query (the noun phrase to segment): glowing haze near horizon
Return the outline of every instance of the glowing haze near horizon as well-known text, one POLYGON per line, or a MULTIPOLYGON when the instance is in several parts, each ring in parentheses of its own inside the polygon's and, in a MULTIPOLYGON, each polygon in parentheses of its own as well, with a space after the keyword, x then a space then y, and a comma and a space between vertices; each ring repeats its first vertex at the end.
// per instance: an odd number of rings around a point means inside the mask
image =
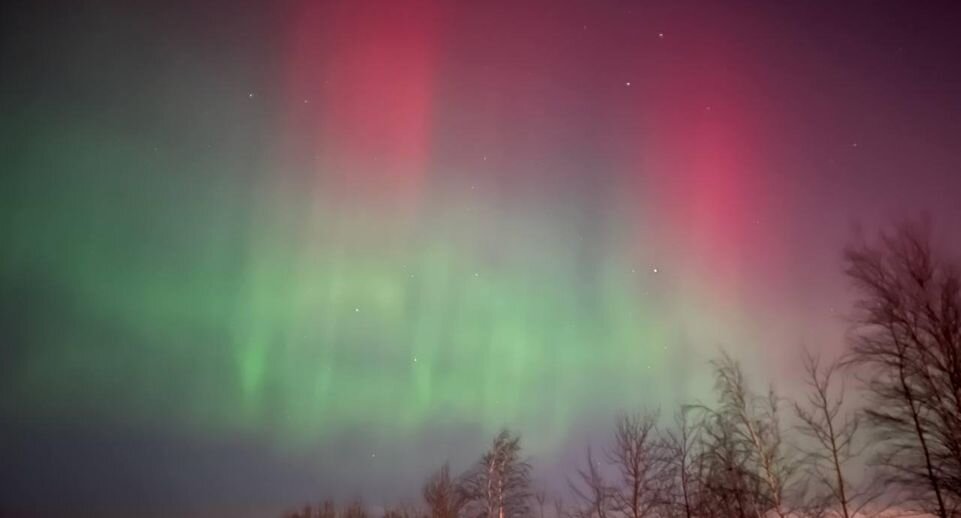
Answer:
POLYGON ((503 425, 520 431, 550 486, 589 437, 600 437, 616 411, 663 407, 707 396, 706 362, 721 346, 738 356, 761 384, 772 380, 790 392, 799 346, 839 351, 848 300, 839 271, 840 251, 857 221, 869 227, 926 210, 950 235, 961 220, 959 67, 951 58, 954 15, 826 7, 745 9, 683 3, 490 4, 424 1, 405 2, 282 3, 283 7, 225 4, 180 9, 112 4, 6 13, 4 44, 0 276, 4 333, 0 402, 9 454, 21 471, 8 493, 28 503, 46 496, 111 509, 111 505, 203 509, 250 505, 276 509, 329 495, 381 502, 413 494, 427 470, 449 459, 461 470, 503 425), (63 467, 84 480, 69 485, 63 467), (117 486, 127 495, 110 502, 117 486))

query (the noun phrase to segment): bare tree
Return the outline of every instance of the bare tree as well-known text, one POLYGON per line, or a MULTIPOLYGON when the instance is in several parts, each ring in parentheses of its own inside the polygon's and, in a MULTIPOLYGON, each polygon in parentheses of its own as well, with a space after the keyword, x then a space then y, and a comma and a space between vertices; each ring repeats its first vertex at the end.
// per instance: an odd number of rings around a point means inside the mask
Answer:
POLYGON ((615 511, 627 518, 642 518, 661 503, 657 478, 656 431, 656 414, 645 415, 624 415, 618 418, 616 423, 613 448, 606 453, 608 460, 618 472, 619 480, 612 492, 613 504, 615 511))
POLYGON ((568 516, 567 508, 563 499, 559 498, 555 498, 553 501, 554 514, 554 518, 563 518, 568 516))
POLYGON ((694 511, 697 474, 694 470, 695 460, 699 438, 697 428, 690 417, 691 407, 683 406, 675 416, 675 428, 666 430, 660 447, 661 477, 666 483, 663 497, 668 509, 669 516, 681 516, 688 518, 695 516, 694 511))
POLYGON ((465 496, 462 490, 450 476, 449 465, 445 464, 430 477, 422 489, 422 496, 427 505, 430 518, 458 518, 465 504, 465 496))
POLYGON ((751 450, 739 436, 734 422, 725 415, 707 410, 701 424, 701 436, 696 459, 696 478, 701 489, 696 506, 701 516, 712 517, 731 517, 744 518, 761 516, 768 505, 761 490, 761 483, 753 469, 751 450))
POLYGON ((856 510, 852 505, 851 488, 844 474, 845 465, 855 456, 853 445, 859 424, 858 416, 841 415, 844 402, 844 386, 840 388, 836 396, 832 395, 832 381, 839 365, 834 363, 822 368, 817 357, 805 351, 803 361, 808 391, 806 407, 795 402, 795 412, 800 422, 799 431, 813 442, 812 447, 804 449, 806 469, 812 480, 830 493, 826 507, 839 507, 842 518, 850 518, 856 510))
POLYGON ((591 448, 589 445, 586 451, 586 468, 577 469, 578 482, 568 481, 571 491, 580 505, 576 506, 570 515, 576 518, 608 518, 613 505, 614 495, 614 489, 607 484, 600 470, 600 463, 594 459, 591 448))
POLYGON ((309 504, 299 511, 290 512, 284 515, 285 518, 337 518, 337 511, 336 506, 332 500, 326 500, 319 504, 316 508, 309 504))
POLYGON ((365 508, 360 501, 355 500, 348 505, 344 509, 342 513, 343 518, 367 518, 367 513, 365 508))
POLYGON ((417 507, 401 504, 384 509, 383 518, 421 518, 425 515, 416 508, 417 507))
MULTIPOLYGON (((795 464, 789 457, 782 441, 782 433, 779 418, 779 401, 773 389, 768 390, 767 397, 756 396, 748 388, 739 364, 725 352, 713 363, 720 406, 717 412, 722 426, 728 428, 734 443, 747 452, 752 463, 756 466, 756 475, 762 483, 764 499, 769 501, 769 509, 756 508, 754 512, 760 516, 769 511, 782 518, 788 513, 785 498, 787 487, 795 471, 795 464)), ((755 505, 762 503, 762 499, 755 499, 755 505)))
POLYGON ((545 518, 545 508, 547 500, 547 492, 542 489, 540 489, 534 492, 534 498, 538 506, 538 518, 545 518))
POLYGON ((530 515, 531 483, 531 465, 521 458, 520 438, 504 430, 498 434, 489 450, 485 453, 472 471, 467 474, 462 484, 464 498, 473 516, 477 518, 526 518, 530 515))
POLYGON ((961 504, 961 298, 958 293, 961 282, 957 268, 938 259, 933 254, 926 225, 906 224, 889 233, 882 233, 878 242, 849 247, 846 253, 846 272, 858 292, 849 362, 867 373, 866 386, 869 396, 866 415, 877 443, 884 445, 874 460, 885 469, 886 483, 905 492, 903 498, 911 498, 918 506, 943 518, 954 515, 961 504))

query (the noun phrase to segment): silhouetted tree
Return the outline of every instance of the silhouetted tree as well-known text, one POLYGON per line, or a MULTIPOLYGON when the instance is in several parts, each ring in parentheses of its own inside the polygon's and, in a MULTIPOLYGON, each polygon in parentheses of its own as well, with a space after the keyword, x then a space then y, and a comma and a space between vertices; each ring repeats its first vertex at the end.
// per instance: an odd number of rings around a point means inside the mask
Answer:
POLYGON ((607 456, 610 463, 616 468, 619 478, 612 491, 613 509, 626 518, 642 518, 650 513, 654 508, 662 503, 657 476, 658 462, 657 463, 656 417, 653 413, 646 415, 622 415, 616 422, 613 447, 609 450, 607 456))
POLYGON ((337 518, 337 511, 334 502, 330 500, 326 500, 315 508, 309 504, 299 511, 296 511, 284 514, 284 518, 337 518))
POLYGON ((534 492, 534 499, 538 506, 538 518, 545 518, 545 508, 547 500, 547 492, 542 489, 540 489, 534 492))
POLYGON ((561 498, 556 498, 553 500, 554 516, 556 518, 563 518, 569 516, 567 508, 563 499, 561 498))
POLYGON ((720 404, 710 423, 716 430, 710 435, 721 444, 711 446, 731 457, 725 461, 734 463, 724 467, 730 472, 747 468, 750 476, 738 476, 737 486, 732 489, 746 497, 752 513, 760 516, 770 512, 782 518, 788 513, 785 499, 787 488, 794 474, 796 466, 783 444, 782 433, 779 417, 779 400, 771 388, 766 397, 756 396, 748 387, 739 364, 725 352, 711 363, 715 370, 716 388, 720 404))
POLYGON ((751 450, 740 438, 734 422, 723 414, 707 412, 701 424, 701 436, 696 463, 696 472, 701 490, 698 496, 697 508, 701 516, 710 517, 731 517, 744 518, 758 516, 768 507, 761 490, 761 484, 753 469, 751 450))
POLYGON ((395 506, 386 508, 383 514, 383 518, 420 518, 425 515, 415 507, 404 505, 397 505, 395 506))
POLYGON ((342 518, 367 518, 367 513, 364 507, 361 502, 357 501, 353 501, 343 510, 342 514, 342 518))
POLYGON ((428 479, 422 490, 422 496, 427 505, 430 518, 458 518, 465 504, 465 496, 462 490, 450 476, 449 467, 446 463, 428 479))
POLYGON ((805 351, 803 361, 808 391, 806 407, 795 402, 795 412, 800 422, 798 430, 812 441, 811 446, 803 450, 806 470, 812 481, 828 492, 827 498, 820 498, 816 493, 809 507, 827 509, 837 507, 842 518, 850 518, 857 511, 852 502, 853 493, 844 473, 844 468, 855 455, 853 448, 859 424, 858 416, 841 415, 844 402, 844 386, 840 388, 836 396, 832 394, 832 382, 839 365, 834 363, 822 368, 818 358, 805 351))
POLYGON ((890 233, 882 233, 877 241, 849 247, 846 253, 846 272, 857 290, 858 296, 849 361, 867 375, 866 386, 869 397, 865 412, 876 442, 882 446, 875 460, 885 471, 885 481, 892 490, 902 490, 901 498, 915 502, 918 506, 941 517, 954 516, 961 501, 961 335, 961 301, 959 297, 960 281, 957 268, 938 259, 933 254, 926 225, 905 224, 890 233))
POLYGON ((496 436, 490 448, 482 457, 475 467, 465 476, 461 485, 467 508, 473 518, 526 518, 530 515, 531 483, 531 465, 521 458, 520 438, 504 430, 496 436))
POLYGON ((659 457, 661 464, 660 478, 664 483, 662 497, 667 508, 666 512, 668 516, 680 516, 687 518, 695 517, 695 507, 698 478, 694 462, 698 454, 697 448, 699 440, 697 426, 690 417, 691 407, 683 406, 675 416, 674 429, 667 429, 662 440, 659 457))
POLYGON ((568 514, 576 518, 607 518, 614 505, 614 498, 615 490, 607 484, 600 470, 600 462, 594 459, 592 449, 589 445, 586 450, 586 468, 578 468, 577 473, 577 481, 568 480, 568 485, 579 504, 572 509, 568 514))

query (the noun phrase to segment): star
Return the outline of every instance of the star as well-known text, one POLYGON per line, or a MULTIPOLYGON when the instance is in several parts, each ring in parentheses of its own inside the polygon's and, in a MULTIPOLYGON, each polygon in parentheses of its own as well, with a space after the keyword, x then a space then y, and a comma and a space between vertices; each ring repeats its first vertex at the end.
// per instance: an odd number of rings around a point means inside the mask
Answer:
POLYGON ((416 363, 418 361, 416 357, 413 357, 413 362, 416 363))
POLYGON ((656 267, 652 269, 653 273, 658 273, 658 267, 657 269, 656 267))
POLYGON ((658 34, 658 38, 662 39, 664 38, 664 34, 663 32, 659 32, 658 34))
POLYGON ((308 99, 304 99, 304 104, 307 104, 308 103, 308 99))
POLYGON ((626 82, 625 85, 629 87, 631 86, 631 82, 626 82))
POLYGON ((355 307, 355 312, 359 312, 359 310, 360 312, 359 307, 355 307))
POLYGON ((248 94, 249 99, 250 98, 253 98, 254 96, 254 92, 253 94, 252 92, 248 94))

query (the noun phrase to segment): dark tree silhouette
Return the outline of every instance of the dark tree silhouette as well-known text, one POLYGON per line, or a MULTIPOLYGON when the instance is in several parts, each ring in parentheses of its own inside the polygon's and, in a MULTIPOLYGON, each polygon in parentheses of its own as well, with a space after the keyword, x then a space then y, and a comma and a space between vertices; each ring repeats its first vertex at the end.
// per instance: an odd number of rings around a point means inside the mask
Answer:
POLYGON ((568 514, 576 518, 608 518, 614 504, 614 496, 615 490, 607 484, 600 470, 600 462, 594 459, 592 449, 589 445, 586 450, 586 467, 577 470, 577 481, 567 481, 570 489, 578 503, 568 514))
POLYGON ((726 485, 732 496, 744 500, 736 502, 737 512, 760 516, 771 513, 782 518, 787 514, 786 491, 796 471, 796 465, 784 445, 779 417, 779 401, 772 388, 764 398, 750 391, 744 378, 740 365, 725 352, 720 357, 712 362, 715 372, 715 386, 719 400, 719 406, 705 423, 710 441, 706 455, 716 457, 710 465, 714 470, 721 469, 726 475, 712 474, 711 486, 726 485))
POLYGON ((767 506, 760 488, 760 481, 753 471, 751 461, 751 451, 739 438, 732 421, 717 413, 710 413, 705 416, 701 426, 702 438, 697 459, 697 477, 702 488, 697 508, 703 517, 727 516, 741 518, 756 516, 764 510, 767 506))
MULTIPOLYGON (((415 507, 402 504, 386 508, 383 514, 383 518, 425 518, 424 514, 415 507)), ((429 518, 429 514, 425 517, 429 518)))
POLYGON ((695 468, 695 459, 698 454, 697 446, 700 440, 697 424, 693 422, 690 415, 692 408, 685 406, 675 415, 674 429, 665 430, 661 445, 660 452, 661 470, 658 477, 664 483, 662 495, 668 516, 680 516, 686 518, 692 518, 695 514, 699 478, 695 468))
POLYGON ((815 493, 814 500, 809 506, 824 513, 835 507, 839 508, 841 517, 850 518, 857 510, 852 501, 852 489, 844 473, 844 467, 855 457, 854 441, 859 425, 858 416, 845 416, 842 412, 844 404, 844 386, 833 395, 832 382, 839 367, 836 362, 822 368, 818 358, 805 351, 803 361, 808 391, 806 406, 795 402, 795 412, 800 422, 799 431, 811 441, 811 446, 804 449, 804 463, 809 480, 828 493, 824 497, 815 493))
POLYGON ((430 518, 459 518, 465 503, 464 492, 450 476, 449 467, 446 463, 428 479, 422 490, 422 496, 427 505, 430 518))
POLYGON ((332 500, 326 500, 316 507, 316 508, 309 504, 299 511, 296 511, 284 514, 284 518, 337 518, 338 515, 336 506, 332 500))
POLYGON ((608 451, 608 460, 616 468, 619 478, 612 491, 613 509, 626 518, 643 518, 662 503, 658 478, 657 446, 656 437, 656 414, 646 415, 622 415, 616 422, 613 448, 608 451))
POLYGON ((504 430, 497 435, 488 451, 484 454, 478 463, 464 478, 461 485, 468 512, 472 518, 526 518, 530 516, 531 485, 531 465, 521 458, 520 438, 504 430))
POLYGON ((366 510, 361 502, 357 501, 353 501, 343 510, 342 514, 342 518, 367 518, 367 514, 366 510))
POLYGON ((534 500, 536 501, 538 508, 538 518, 545 518, 545 511, 547 499, 547 492, 541 489, 534 492, 534 500))
POLYGON ((959 298, 959 276, 956 267, 937 258, 933 254, 926 225, 906 224, 892 232, 882 233, 877 241, 849 247, 845 254, 847 275, 853 282, 858 294, 850 354, 847 361, 867 377, 866 386, 869 398, 865 412, 875 440, 882 447, 874 459, 884 470, 884 479, 890 489, 900 491, 901 498, 943 518, 956 515, 961 501, 961 338, 961 302, 959 298))

